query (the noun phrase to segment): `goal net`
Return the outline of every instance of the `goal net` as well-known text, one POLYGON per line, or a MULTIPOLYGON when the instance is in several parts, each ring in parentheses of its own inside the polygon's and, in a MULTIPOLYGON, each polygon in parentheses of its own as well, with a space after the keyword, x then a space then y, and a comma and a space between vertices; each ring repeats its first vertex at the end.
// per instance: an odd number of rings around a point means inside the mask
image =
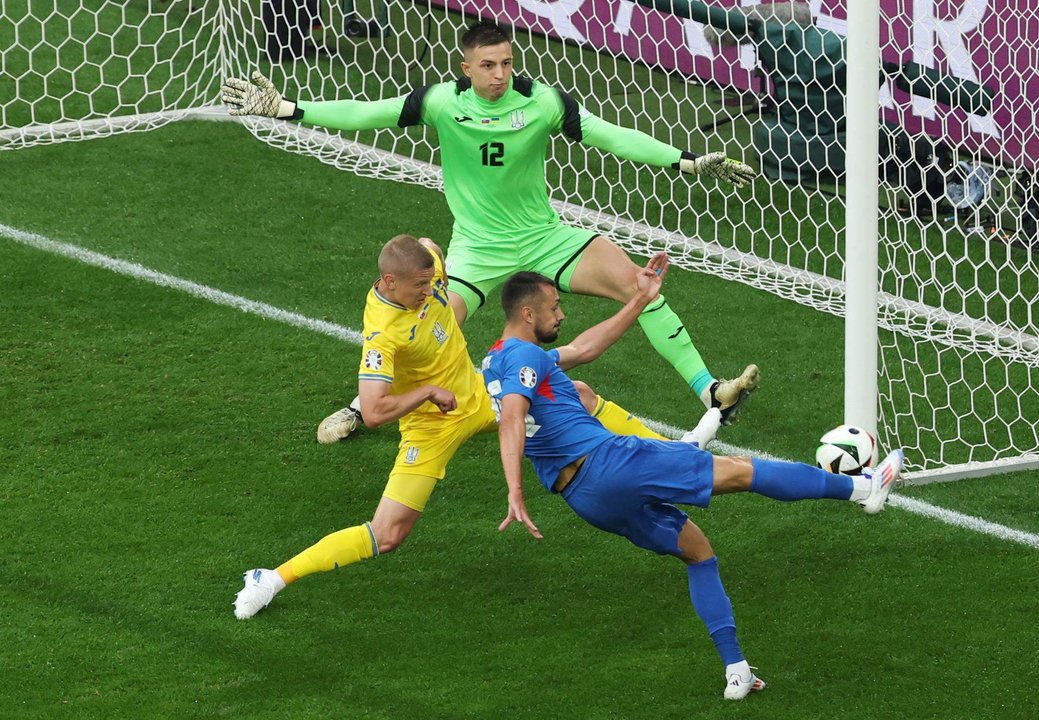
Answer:
MULTIPOLYGON (((219 116, 219 79, 260 69, 290 97, 379 99, 458 75, 458 38, 475 17, 492 18, 514 27, 517 71, 565 90, 600 117, 698 152, 723 150, 763 171, 753 188, 733 193, 715 183, 674 182, 673 171, 640 166, 561 140, 550 147, 548 176, 552 198, 565 221, 607 233, 635 255, 666 248, 677 265, 745 283, 830 314, 845 314, 844 222, 846 0, 767 4, 714 0, 706 5, 690 0, 340 0, 127 0, 107 3, 7 0, 0 11, 0 29, 15 40, 3 53, 0 75, 0 150, 151 128, 187 117, 219 116)), ((1032 309, 1039 294, 1037 262, 1039 110, 1039 12, 1031 0, 880 0, 881 14, 880 260, 878 437, 883 446, 903 445, 917 478, 1039 465, 1039 329, 1032 309)), ((284 122, 246 119, 246 127, 264 142, 361 175, 440 187, 436 137, 420 129, 335 133, 284 122)), ((842 343, 838 336, 812 342, 842 343)))

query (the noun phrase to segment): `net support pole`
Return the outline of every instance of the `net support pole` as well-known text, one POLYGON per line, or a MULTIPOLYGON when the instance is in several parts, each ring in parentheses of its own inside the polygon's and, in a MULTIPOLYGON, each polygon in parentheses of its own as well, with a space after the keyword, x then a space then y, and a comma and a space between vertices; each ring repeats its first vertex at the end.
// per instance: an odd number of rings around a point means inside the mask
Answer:
POLYGON ((848 4, 847 78, 846 106, 847 110, 845 264, 846 294, 845 333, 845 422, 863 427, 875 433, 877 428, 878 382, 878 272, 879 170, 878 166, 879 96, 879 0, 856 0, 848 4))

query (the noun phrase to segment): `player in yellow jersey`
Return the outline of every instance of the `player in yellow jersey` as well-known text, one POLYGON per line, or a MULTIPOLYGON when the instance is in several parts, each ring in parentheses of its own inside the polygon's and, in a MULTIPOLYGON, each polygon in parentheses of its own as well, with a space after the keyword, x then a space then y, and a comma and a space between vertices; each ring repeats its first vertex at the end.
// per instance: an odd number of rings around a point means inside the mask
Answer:
MULTIPOLYGON (((399 450, 382 497, 370 521, 332 533, 274 569, 256 569, 245 572, 245 585, 234 600, 236 618, 249 619, 269 604, 286 585, 315 572, 331 570, 398 549, 419 519, 437 482, 445 476, 447 465, 461 444, 478 433, 497 430, 497 421, 481 376, 470 360, 465 340, 447 298, 443 258, 439 248, 430 240, 400 234, 385 245, 378 258, 380 277, 368 293, 364 315, 364 340, 358 377, 365 424, 372 428, 398 419, 401 435, 399 450)), ((607 427, 620 434, 661 438, 617 406, 596 396, 585 384, 578 386, 583 405, 607 427)), ((666 271, 666 258, 662 255, 651 261, 651 266, 666 271)))

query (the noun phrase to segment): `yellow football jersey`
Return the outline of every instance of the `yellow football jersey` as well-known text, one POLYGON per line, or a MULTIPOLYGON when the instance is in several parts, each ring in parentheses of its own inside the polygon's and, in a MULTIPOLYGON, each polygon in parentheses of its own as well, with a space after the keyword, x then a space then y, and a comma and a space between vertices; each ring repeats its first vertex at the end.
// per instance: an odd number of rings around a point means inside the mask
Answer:
MULTIPOLYGON (((444 268, 439 256, 434 253, 435 269, 433 281, 433 295, 420 310, 412 310, 388 300, 373 287, 367 297, 363 323, 364 340, 358 378, 389 383, 393 394, 403 394, 424 385, 433 385, 450 390, 456 395, 457 407, 450 415, 468 414, 479 408, 479 397, 485 393, 481 377, 469 357, 466 342, 447 299, 444 268)), ((403 426, 415 415, 442 414, 433 403, 426 402, 400 421, 403 426)))

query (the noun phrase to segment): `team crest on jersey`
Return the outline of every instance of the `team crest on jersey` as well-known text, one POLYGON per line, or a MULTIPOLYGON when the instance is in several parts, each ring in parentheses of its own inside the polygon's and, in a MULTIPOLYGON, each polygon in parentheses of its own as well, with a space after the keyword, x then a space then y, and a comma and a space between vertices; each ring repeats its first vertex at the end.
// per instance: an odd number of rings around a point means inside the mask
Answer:
POLYGON ((524 111, 515 111, 510 114, 511 125, 513 129, 520 129, 525 127, 525 115, 524 111))
POLYGON ((438 344, 443 345, 446 341, 448 337, 446 332, 439 321, 436 321, 432 331, 434 336, 438 343, 438 344))
POLYGON ((414 464, 417 460, 419 455, 420 449, 416 446, 408 446, 405 456, 405 464, 414 464))
POLYGON ((523 366, 519 372, 519 380, 522 385, 528 388, 534 388, 537 382, 537 374, 530 366, 523 366))
POLYGON ((383 355, 377 350, 372 349, 367 352, 364 359, 364 364, 367 369, 379 371, 381 369, 383 362, 383 355))

